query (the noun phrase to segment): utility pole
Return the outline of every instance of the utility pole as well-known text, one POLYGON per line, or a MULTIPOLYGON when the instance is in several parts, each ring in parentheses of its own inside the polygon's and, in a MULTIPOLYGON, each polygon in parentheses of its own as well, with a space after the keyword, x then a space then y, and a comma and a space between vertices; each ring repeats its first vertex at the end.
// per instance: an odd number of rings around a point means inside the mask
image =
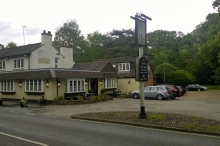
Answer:
POLYGON ((23 34, 24 44, 25 46, 25 37, 24 32, 24 28, 28 28, 25 26, 23 26, 23 34))
POLYGON ((163 63, 164 69, 164 85, 166 82, 166 78, 165 71, 166 63, 165 62, 163 63))
POLYGON ((152 20, 151 18, 142 13, 136 13, 135 17, 131 16, 130 17, 130 18, 135 20, 135 43, 139 48, 139 56, 136 60, 136 69, 135 80, 138 81, 139 81, 139 86, 140 92, 139 97, 140 95, 140 111, 139 118, 146 118, 147 116, 146 112, 145 114, 144 98, 145 100, 144 93, 144 82, 147 81, 148 81, 148 63, 146 58, 144 57, 143 56, 143 47, 146 47, 146 28, 147 18, 148 20, 152 20))

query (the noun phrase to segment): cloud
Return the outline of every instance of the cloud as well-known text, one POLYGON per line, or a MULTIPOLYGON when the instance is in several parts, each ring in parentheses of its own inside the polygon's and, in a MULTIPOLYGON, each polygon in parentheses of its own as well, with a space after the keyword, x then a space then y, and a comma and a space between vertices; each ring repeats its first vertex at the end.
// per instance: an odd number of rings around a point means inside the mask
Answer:
POLYGON ((8 23, 4 21, 0 20, 0 32, 6 30, 6 29, 10 29, 11 27, 12 26, 8 23))

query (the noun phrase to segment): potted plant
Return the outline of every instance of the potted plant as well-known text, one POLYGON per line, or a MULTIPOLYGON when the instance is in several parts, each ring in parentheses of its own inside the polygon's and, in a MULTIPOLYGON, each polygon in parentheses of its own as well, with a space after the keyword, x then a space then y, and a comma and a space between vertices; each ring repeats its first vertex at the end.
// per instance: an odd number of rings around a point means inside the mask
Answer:
POLYGON ((24 96, 19 102, 20 103, 20 107, 27 107, 27 103, 28 101, 27 98, 26 100, 24 96))
POLYGON ((40 105, 47 105, 47 101, 44 97, 43 95, 38 101, 40 105))

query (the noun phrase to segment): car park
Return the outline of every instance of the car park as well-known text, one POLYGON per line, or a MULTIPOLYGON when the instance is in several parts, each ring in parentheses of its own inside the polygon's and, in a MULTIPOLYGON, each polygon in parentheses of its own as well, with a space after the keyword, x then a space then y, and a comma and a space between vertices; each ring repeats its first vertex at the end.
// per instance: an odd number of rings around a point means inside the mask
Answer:
MULTIPOLYGON (((144 88, 144 97, 147 98, 154 98, 159 100, 171 98, 173 97, 172 92, 167 88, 169 87, 163 86, 148 86, 144 88)), ((140 91, 138 90, 134 91, 132 91, 130 95, 132 98, 136 99, 140 98, 140 91)))
POLYGON ((197 84, 189 84, 191 85, 187 85, 186 89, 187 87, 187 91, 204 91, 208 90, 208 88, 204 86, 197 84))

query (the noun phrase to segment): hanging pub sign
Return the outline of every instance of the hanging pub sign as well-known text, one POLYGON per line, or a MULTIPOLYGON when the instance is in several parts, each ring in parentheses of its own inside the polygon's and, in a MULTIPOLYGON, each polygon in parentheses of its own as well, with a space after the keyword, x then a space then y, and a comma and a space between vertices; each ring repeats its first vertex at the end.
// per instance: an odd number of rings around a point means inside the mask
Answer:
POLYGON ((141 58, 137 58, 136 61, 136 76, 135 74, 136 78, 136 81, 143 82, 148 81, 148 63, 146 58, 144 57, 139 57, 141 58))
POLYGON ((141 47, 145 47, 146 45, 146 21, 145 19, 141 19, 137 14, 135 17, 135 44, 141 47))

